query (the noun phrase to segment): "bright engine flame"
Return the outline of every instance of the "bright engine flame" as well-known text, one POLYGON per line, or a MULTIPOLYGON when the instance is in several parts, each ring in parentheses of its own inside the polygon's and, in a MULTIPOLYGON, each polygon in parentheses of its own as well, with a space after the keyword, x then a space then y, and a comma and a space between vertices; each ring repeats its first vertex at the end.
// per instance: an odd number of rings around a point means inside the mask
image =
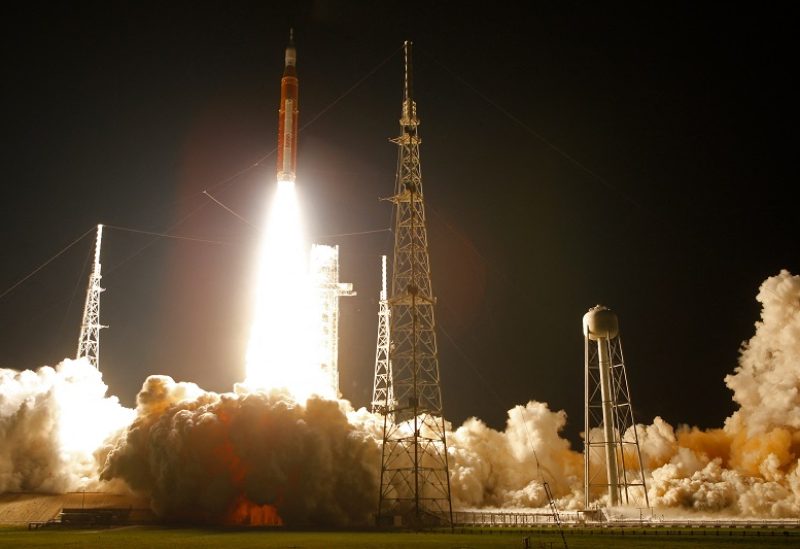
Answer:
POLYGON ((312 395, 335 398, 329 381, 320 367, 320 315, 318 293, 308 273, 308 251, 294 181, 279 181, 266 223, 266 232, 261 244, 254 317, 246 360, 247 370, 245 385, 254 389, 285 389, 300 403, 312 395))

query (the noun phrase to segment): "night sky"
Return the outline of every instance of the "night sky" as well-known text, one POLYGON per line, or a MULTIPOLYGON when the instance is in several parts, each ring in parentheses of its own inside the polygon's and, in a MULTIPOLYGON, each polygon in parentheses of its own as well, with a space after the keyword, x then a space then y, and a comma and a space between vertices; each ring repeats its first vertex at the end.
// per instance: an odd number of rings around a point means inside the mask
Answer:
MULTIPOLYGON (((569 414, 567 434, 575 444, 583 422, 583 313, 599 302, 618 312, 637 420, 716 427, 735 409, 722 378, 736 367, 739 346, 755 332, 758 284, 784 267, 798 274, 795 117, 790 17, 763 4, 745 11, 685 4, 595 6, 579 3, 518 4, 317 2, 255 3, 41 3, 7 8, 3 18, 3 187, 1 293, 98 223, 214 241, 177 240, 108 228, 104 236, 102 309, 101 368, 112 393, 131 406, 146 375, 159 373, 223 392, 242 379, 259 219, 274 185, 278 98, 288 27, 295 27, 300 85, 299 185, 309 232, 317 243, 340 244, 341 280, 354 283, 358 296, 341 300, 340 389, 357 407, 371 399, 381 253, 391 254, 392 234, 328 236, 389 228, 394 180, 397 150, 387 139, 399 134, 403 40, 414 41, 415 84, 434 291, 438 298, 440 364, 445 415, 457 424, 473 414, 500 428, 508 408, 535 398, 569 414), (245 223, 205 197, 204 189, 252 224, 245 223)), ((0 300, 0 367, 23 369, 56 363, 75 354, 93 240, 93 232, 0 300)))

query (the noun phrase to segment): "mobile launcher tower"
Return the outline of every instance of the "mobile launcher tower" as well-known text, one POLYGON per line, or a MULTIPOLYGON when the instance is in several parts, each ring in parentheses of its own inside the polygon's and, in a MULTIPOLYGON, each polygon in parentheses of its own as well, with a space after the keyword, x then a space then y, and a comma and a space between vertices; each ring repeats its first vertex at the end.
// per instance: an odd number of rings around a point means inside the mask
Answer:
POLYGON ((585 436, 584 460, 585 502, 586 509, 603 495, 607 495, 607 506, 632 505, 649 506, 641 456, 623 355, 617 315, 606 307, 597 304, 583 316, 583 328, 585 339, 585 436))
POLYGON ((309 269, 316 292, 320 317, 319 335, 320 357, 320 368, 328 378, 333 397, 340 398, 339 381, 338 354, 339 298, 346 296, 356 296, 352 283, 343 283, 339 281, 339 247, 317 244, 312 244, 309 260, 309 269))

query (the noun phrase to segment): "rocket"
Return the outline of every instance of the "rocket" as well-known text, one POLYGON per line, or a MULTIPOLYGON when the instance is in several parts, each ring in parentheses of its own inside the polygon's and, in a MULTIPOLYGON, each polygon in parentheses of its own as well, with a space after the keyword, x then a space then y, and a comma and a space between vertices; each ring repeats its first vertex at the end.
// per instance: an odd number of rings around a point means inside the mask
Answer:
POLYGON ((285 51, 285 66, 281 82, 281 97, 280 101, 277 158, 277 181, 294 181, 296 174, 297 137, 298 127, 298 79, 296 73, 296 52, 293 40, 293 30, 289 32, 289 42, 285 51))

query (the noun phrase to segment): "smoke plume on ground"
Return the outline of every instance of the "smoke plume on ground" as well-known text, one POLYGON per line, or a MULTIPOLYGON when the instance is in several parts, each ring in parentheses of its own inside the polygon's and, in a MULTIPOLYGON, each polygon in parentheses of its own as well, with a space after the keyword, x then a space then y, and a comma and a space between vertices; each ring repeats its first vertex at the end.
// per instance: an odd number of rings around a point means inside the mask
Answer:
MULTIPOLYGON (((215 394, 164 376, 149 376, 138 396, 136 410, 125 410, 114 397, 107 398, 99 371, 82 361, 66 360, 56 367, 29 371, 0 370, 0 491, 69 491, 104 486, 118 491, 120 484, 150 498, 155 511, 166 520, 238 524, 347 525, 368 524, 377 502, 383 418, 363 410, 352 410, 347 402, 312 398, 302 405, 280 392, 256 392, 238 386, 233 393, 215 394)), ((684 425, 675 427, 658 417, 649 425, 636 425, 651 505, 664 512, 767 517, 797 517, 800 510, 800 278, 784 271, 762 283, 757 298, 763 308, 753 337, 742 345, 739 364, 725 380, 740 408, 719 428, 705 430, 684 425)), ((565 413, 535 401, 509 410, 505 430, 495 430, 473 417, 457 428, 447 427, 453 508, 542 508, 548 503, 543 483, 548 482, 560 509, 583 508, 583 457, 559 435, 567 420, 565 413)), ((647 364, 628 364, 631 370, 647 370, 647 364)))
POLYGON ((84 359, 76 360, 66 359, 54 368, 46 366, 35 371, 0 369, 0 492, 19 491, 60 492, 98 488, 97 465, 93 454, 103 441, 128 425, 133 417, 133 410, 122 407, 116 397, 106 397, 107 386, 103 382, 99 371, 84 359))
POLYGON ((110 448, 101 475, 103 480, 122 479, 134 490, 151 496, 154 510, 162 517, 170 520, 238 524, 275 524, 343 526, 366 523, 374 507, 377 490, 375 480, 380 460, 376 444, 355 430, 337 402, 313 398, 302 406, 281 393, 250 392, 239 387, 237 393, 217 394, 203 391, 193 384, 177 383, 167 376, 150 376, 138 396, 137 416, 125 435, 110 448))
POLYGON ((506 507, 542 507, 549 503, 542 483, 547 481, 557 496, 566 497, 565 504, 575 498, 569 497, 582 487, 582 455, 572 451, 568 441, 560 437, 559 433, 566 423, 566 414, 562 411, 552 413, 545 404, 532 401, 525 406, 517 406, 509 411, 505 431, 500 432, 490 428, 477 418, 470 418, 460 427, 449 434, 448 443, 450 448, 451 486, 454 508, 506 507))
POLYGON ((742 345, 738 368, 724 379, 740 407, 725 423, 723 428, 703 431, 682 425, 676 430, 658 419, 653 426, 642 428, 646 435, 642 447, 652 474, 650 486, 651 503, 705 512, 709 511, 748 515, 779 517, 797 516, 800 512, 800 394, 800 277, 785 270, 763 282, 757 296, 762 308, 755 335, 742 345))
MULTIPOLYGON (((683 512, 766 517, 791 517, 800 515, 800 322, 800 277, 784 271, 762 283, 757 299, 763 306, 754 337, 742 345, 739 366, 724 380, 740 407, 721 428, 703 430, 681 424, 676 428, 657 416, 651 425, 636 426, 651 506, 683 512)), ((469 508, 497 508, 544 507, 547 503, 543 483, 548 482, 561 509, 579 509, 584 506, 582 453, 572 450, 559 433, 567 420, 564 411, 551 412, 545 404, 533 401, 510 410, 505 431, 496 431, 474 417, 448 435, 454 506, 469 508)), ((627 365, 634 369, 647 369, 647 364, 627 365)), ((643 496, 636 505, 644 506, 643 496)), ((597 504, 606 504, 603 497, 597 504)))

